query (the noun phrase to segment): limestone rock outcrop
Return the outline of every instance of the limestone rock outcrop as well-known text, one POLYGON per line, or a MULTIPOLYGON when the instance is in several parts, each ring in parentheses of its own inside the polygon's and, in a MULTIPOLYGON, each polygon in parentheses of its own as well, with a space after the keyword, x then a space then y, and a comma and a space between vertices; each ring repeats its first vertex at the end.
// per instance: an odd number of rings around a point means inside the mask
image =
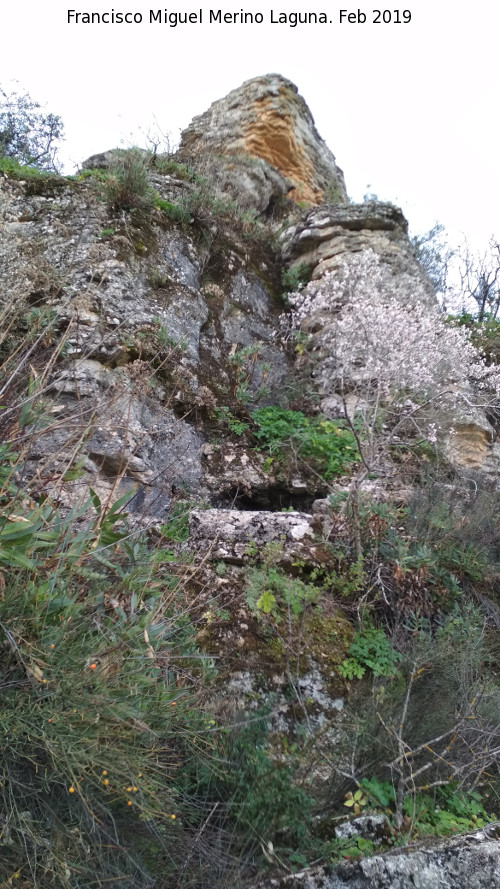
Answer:
MULTIPOLYGON (((225 404, 242 380, 252 402, 258 404, 261 391, 274 404, 291 364, 272 336, 281 307, 256 275, 254 267, 269 278, 267 251, 232 238, 230 251, 209 244, 165 219, 152 207, 147 218, 110 212, 90 178, 77 183, 55 178, 35 183, 3 177, 0 181, 0 278, 4 315, 28 331, 29 349, 38 323, 43 330, 29 365, 37 376, 50 369, 39 407, 54 412, 55 423, 39 432, 28 456, 31 473, 42 474, 41 489, 55 493, 61 506, 77 505, 86 499, 89 484, 105 499, 112 490, 118 496, 128 490, 133 495, 129 511, 160 518, 168 509, 173 488, 183 486, 195 496, 214 496, 218 484, 207 464, 205 481, 202 460, 207 435, 199 416, 210 423, 210 413, 219 403, 225 404), (69 465, 80 441, 85 458, 81 482, 56 488, 47 480, 69 465), (209 263, 223 263, 217 282, 203 272, 209 263), (239 352, 250 349, 249 362, 237 365, 239 352)), ((163 200, 171 201, 185 190, 185 180, 153 174, 155 188, 163 200)), ((15 411, 8 405, 9 391, 4 421, 15 425, 15 411)), ((236 491, 242 476, 240 470, 228 486, 236 491)), ((265 474, 260 473, 260 488, 268 484, 265 474)))
POLYGON ((284 258, 292 268, 305 263, 311 270, 311 279, 315 280, 337 269, 340 261, 347 255, 372 250, 386 264, 390 267, 394 275, 407 277, 410 282, 418 284, 421 297, 431 306, 436 306, 436 301, 431 284, 416 261, 413 249, 408 238, 408 224, 400 209, 390 203, 370 202, 363 204, 329 205, 309 210, 299 222, 285 229, 280 238, 284 258))
POLYGON ((238 564, 243 564, 269 544, 277 544, 276 562, 286 562, 301 559, 313 564, 317 552, 318 562, 323 557, 322 547, 315 540, 314 520, 312 515, 296 512, 290 513, 251 511, 206 509, 192 511, 190 518, 190 543, 205 553, 211 549, 212 559, 221 559, 238 564))
POLYGON ((450 889, 493 889, 500 886, 500 830, 498 824, 491 824, 483 829, 467 835, 437 842, 431 845, 420 845, 415 848, 398 849, 386 854, 373 856, 354 863, 348 863, 325 869, 307 871, 281 879, 271 879, 261 883, 252 889, 408 889, 413 886, 422 889, 440 889, 444 886, 450 889))
POLYGON ((294 84, 276 73, 249 80, 223 98, 217 101, 203 114, 194 118, 182 135, 179 157, 205 158, 208 163, 211 158, 223 159, 221 179, 230 192, 236 184, 240 198, 246 194, 249 201, 261 210, 265 209, 265 202, 287 193, 294 201, 316 204, 347 199, 342 171, 337 166, 333 155, 317 132, 311 113, 294 84))
MULTIPOLYGON (((416 293, 434 311, 433 291, 413 255, 403 214, 395 206, 379 203, 347 204, 343 175, 316 130, 310 111, 292 83, 275 74, 251 79, 202 114, 185 130, 177 160, 189 159, 200 172, 213 163, 212 194, 199 193, 195 175, 189 179, 174 160, 163 173, 155 163, 148 169, 153 192, 164 206, 187 208, 180 226, 152 205, 148 214, 110 211, 88 170, 107 167, 120 152, 105 152, 86 161, 87 176, 78 183, 53 176, 38 180, 2 177, 0 181, 0 276, 3 298, 12 306, 23 306, 24 326, 42 322, 45 330, 31 362, 36 374, 50 361, 50 377, 43 397, 56 398, 57 424, 39 435, 28 457, 33 467, 54 451, 63 466, 81 436, 86 457, 85 478, 96 490, 112 490, 118 476, 120 488, 147 486, 147 496, 137 495, 134 504, 155 503, 154 515, 167 508, 172 487, 185 483, 192 493, 219 507, 235 496, 268 508, 282 506, 308 510, 314 497, 326 496, 326 488, 309 490, 301 478, 289 479, 277 495, 265 491, 277 487, 276 477, 253 455, 208 445, 214 417, 236 397, 252 406, 283 403, 295 386, 293 359, 274 337, 283 308, 280 270, 307 267, 313 282, 336 270, 345 257, 374 250, 399 292, 416 293), (242 204, 267 214, 281 194, 318 206, 303 210, 286 200, 284 232, 278 237, 272 218, 260 218, 260 235, 253 241, 227 218, 217 218, 217 195, 227 186, 242 204), (188 207, 205 199, 202 235, 188 207), (309 503, 294 500, 301 492, 313 495, 309 503), (166 449, 154 444, 175 441, 180 446, 166 449), (60 343, 53 359, 50 343, 60 343), (291 499, 279 501, 286 488, 291 499)), ((448 454, 454 465, 495 473, 498 465, 495 431, 482 411, 455 416, 448 454)), ((323 401, 322 410, 333 414, 332 405, 323 401)))

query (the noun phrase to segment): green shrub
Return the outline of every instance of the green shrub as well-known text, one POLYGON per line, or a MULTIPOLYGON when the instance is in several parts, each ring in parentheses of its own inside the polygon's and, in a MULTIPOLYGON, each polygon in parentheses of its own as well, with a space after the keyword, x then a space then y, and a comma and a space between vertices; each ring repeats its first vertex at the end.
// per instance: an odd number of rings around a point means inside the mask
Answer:
POLYGON ((171 175, 178 179, 192 182, 197 180, 197 175, 193 169, 182 163, 175 161, 170 154, 155 154, 149 156, 149 164, 154 170, 162 175, 171 175))
POLYGON ((37 178, 50 175, 54 176, 56 174, 43 171, 34 166, 21 164, 15 157, 0 156, 0 172, 12 175, 15 178, 26 178, 33 177, 37 178))
POLYGON ((168 276, 166 274, 155 268, 152 268, 148 274, 147 279, 149 285, 154 289, 159 289, 164 288, 167 284, 169 280, 168 276))
MULTIPOLYGON (((206 704, 206 694, 215 678, 211 659, 199 653, 187 598, 186 566, 161 541, 185 541, 190 503, 181 501, 174 507, 155 548, 150 546, 142 533, 132 533, 125 514, 129 494, 108 507, 92 489, 89 501, 63 518, 48 501, 28 508, 13 479, 20 460, 5 444, 0 450, 0 664, 2 671, 0 741, 0 809, 2 813, 0 885, 19 879, 24 888, 89 889, 102 880, 132 889, 170 884, 187 888, 202 883, 233 889, 248 861, 262 858, 262 842, 277 845, 286 860, 307 860, 311 799, 293 780, 297 765, 290 754, 285 762, 276 762, 266 749, 266 718, 233 728, 216 722, 206 704), (204 845, 192 856, 192 838, 204 830, 204 845), (228 854, 223 859, 213 853, 222 843, 228 854)), ((316 591, 269 568, 266 581, 275 591, 280 609, 298 613, 316 591)))
POLYGON ((281 276, 282 283, 285 293, 296 292, 301 290, 310 280, 311 271, 310 266, 306 263, 301 263, 298 265, 282 271, 281 276))
POLYGON ((211 663, 197 654, 193 629, 185 616, 182 587, 176 575, 172 552, 149 548, 143 538, 130 534, 123 509, 127 495, 108 510, 92 491, 95 519, 86 518, 90 503, 62 518, 49 504, 26 511, 11 478, 17 456, 3 446, 0 476, 3 502, 0 507, 0 565, 9 569, 1 571, 0 624, 2 639, 0 658, 2 673, 0 739, 0 805, 2 813, 0 885, 9 885, 16 874, 25 887, 90 887, 101 879, 137 889, 148 884, 150 862, 144 852, 153 837, 158 849, 158 862, 174 853, 189 805, 178 779, 180 765, 198 734, 203 735, 206 719, 198 701, 197 683, 211 679, 211 663), (163 666, 171 657, 191 673, 191 686, 182 688, 163 666))
POLYGON ((130 150, 114 156, 111 162, 103 184, 104 197, 111 210, 130 210, 134 208, 142 208, 153 204, 153 193, 149 184, 147 165, 142 152, 137 149, 130 150))
MULTIPOLYGON (((187 782, 196 782, 200 796, 205 795, 208 808, 218 804, 224 811, 230 823, 237 825, 238 831, 233 848, 240 860, 249 855, 258 860, 261 856, 262 848, 271 850, 282 861, 297 862, 297 855, 315 851, 311 830, 313 797, 298 783, 297 775, 300 764, 298 756, 291 749, 277 757, 272 756, 268 747, 268 713, 252 711, 239 720, 239 725, 221 732, 217 736, 214 766, 207 771, 203 766, 193 775, 186 774, 187 782)), ((231 888, 239 883, 236 876, 231 888)), ((211 886, 221 885, 212 881, 211 886)), ((307 863, 307 858, 303 858, 302 863, 307 863)), ((241 876, 241 863, 238 868, 241 876)))
POLYGON ((465 312, 458 316, 448 316, 447 321, 454 326, 459 325, 467 328, 471 333, 471 341, 481 352, 485 354, 489 364, 496 364, 500 363, 500 319, 493 317, 487 313, 480 322, 474 315, 465 312))
POLYGON ((272 456, 277 455, 286 463, 293 459, 295 455, 305 463, 310 464, 316 472, 328 480, 343 474, 358 457, 355 439, 351 431, 343 427, 341 423, 327 419, 321 416, 307 417, 300 411, 287 410, 273 406, 256 409, 252 413, 252 417, 257 427, 254 434, 263 448, 272 456))
POLYGON ((239 437, 249 430, 249 424, 238 418, 231 412, 227 406, 221 406, 223 407, 213 409, 212 413, 215 419, 224 424, 231 433, 239 437))
POLYGON ((168 540, 178 542, 186 541, 189 537, 189 518, 190 510, 195 506, 194 502, 182 500, 175 503, 170 510, 168 518, 162 529, 162 535, 168 540))
POLYGON ((450 601, 475 585, 485 583, 489 574, 497 571, 499 535, 497 529, 497 518, 500 502, 497 495, 479 487, 473 497, 465 484, 457 481, 452 490, 426 480, 417 490, 398 521, 387 523, 386 533, 379 542, 379 553, 383 560, 394 565, 398 581, 402 582, 418 573, 426 582, 426 589, 433 595, 450 601))
MULTIPOLYGON (((427 835, 446 836, 456 833, 465 832, 483 827, 496 818, 495 814, 489 814, 485 809, 481 793, 476 790, 461 791, 455 782, 446 786, 436 787, 433 793, 407 794, 403 802, 403 812, 411 822, 412 833, 415 837, 427 835)), ((368 794, 372 806, 381 807, 391 816, 395 805, 394 786, 389 782, 374 777, 369 779, 362 779, 360 783, 364 792, 368 794)))

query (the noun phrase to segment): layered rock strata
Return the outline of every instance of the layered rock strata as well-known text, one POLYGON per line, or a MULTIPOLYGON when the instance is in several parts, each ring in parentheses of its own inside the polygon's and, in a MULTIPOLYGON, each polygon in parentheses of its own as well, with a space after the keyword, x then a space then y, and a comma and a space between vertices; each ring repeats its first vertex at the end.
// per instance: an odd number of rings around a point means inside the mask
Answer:
POLYGON ((320 204, 326 201, 341 201, 347 199, 342 171, 337 166, 333 155, 317 132, 311 113, 294 84, 276 73, 250 80, 210 106, 202 115, 195 117, 187 129, 183 132, 179 155, 199 159, 221 158, 226 171, 222 175, 228 189, 239 179, 239 192, 244 194, 253 191, 262 193, 261 197, 255 199, 262 209, 266 179, 269 200, 287 192, 294 201, 320 204), (256 161, 252 170, 252 158, 256 161))

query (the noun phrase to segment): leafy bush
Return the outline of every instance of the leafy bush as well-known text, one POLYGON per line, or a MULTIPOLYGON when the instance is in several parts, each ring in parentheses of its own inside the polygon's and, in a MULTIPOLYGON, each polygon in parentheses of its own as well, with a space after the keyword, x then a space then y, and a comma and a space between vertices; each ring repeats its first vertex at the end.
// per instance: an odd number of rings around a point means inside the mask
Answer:
POLYGON ((287 410, 274 406, 257 409, 252 412, 252 418, 257 426, 255 435, 269 455, 277 455, 285 461, 298 457, 305 463, 310 463, 315 470, 327 480, 343 474, 358 457, 356 442, 352 433, 340 423, 326 419, 322 416, 314 417, 307 417, 300 411, 287 410))
MULTIPOLYGON (((215 723, 203 699, 215 676, 210 658, 200 655, 186 602, 185 566, 167 549, 151 548, 143 535, 131 533, 125 512, 128 494, 108 508, 93 490, 87 504, 63 517, 48 502, 28 509, 12 475, 19 465, 17 455, 4 444, 0 450, 0 611, 2 687, 0 738, 0 805, 3 815, 0 856, 0 885, 18 878, 27 889, 52 886, 56 889, 88 889, 101 879, 135 889, 173 883, 181 889, 207 878, 210 885, 233 887, 245 861, 260 857, 263 842, 291 859, 308 845, 311 799, 292 779, 297 769, 293 757, 278 765, 265 749, 266 718, 233 729, 215 723), (193 856, 193 840, 203 828, 204 842, 193 856), (214 855, 222 843, 227 855, 214 855)), ((282 606, 298 612, 312 592, 305 585, 270 571, 267 576, 282 606)), ((175 505, 160 539, 186 540, 188 502, 175 505)))
POLYGON ((180 757, 184 741, 200 723, 201 714, 194 709, 196 692, 180 691, 174 679, 162 674, 162 660, 169 652, 189 664, 195 650, 190 626, 175 617, 176 582, 169 551, 148 552, 144 544, 132 541, 125 529, 119 503, 110 511, 102 512, 96 494, 91 495, 99 514, 92 524, 77 532, 74 525, 84 517, 82 509, 63 519, 48 506, 4 524, 3 563, 10 560, 11 572, 3 576, 0 618, 4 639, 2 659, 1 805, 4 816, 0 881, 7 886, 15 871, 32 885, 87 885, 97 878, 124 878, 124 885, 145 885, 137 880, 146 876, 134 835, 146 837, 153 824, 162 836, 162 845, 175 843, 175 819, 180 816, 183 803, 175 782, 176 763, 163 755, 167 743, 180 757), (159 603, 162 591, 170 590, 170 605, 159 603), (114 548, 113 562, 109 558, 109 546, 114 548))
POLYGON ((171 175, 178 179, 189 181, 196 181, 197 175, 193 169, 186 165, 176 161, 170 154, 150 154, 148 159, 150 165, 154 170, 162 175, 171 175))
POLYGON ((467 483, 456 482, 452 489, 430 479, 418 488, 397 522, 387 522, 385 535, 380 538, 379 555, 386 563, 393 564, 396 579, 400 585, 418 575, 425 584, 427 593, 437 601, 449 601, 480 584, 487 585, 489 576, 496 572, 500 554, 500 539, 497 528, 497 516, 500 505, 498 495, 480 487, 473 493, 467 483))
POLYGON ((219 804, 239 829, 239 837, 234 848, 241 861, 244 855, 254 854, 264 847, 275 853, 281 861, 294 861, 299 851, 309 852, 314 843, 311 832, 313 798, 297 783, 297 772, 301 762, 292 750, 277 758, 272 757, 266 748, 268 740, 267 713, 253 711, 248 722, 240 719, 240 725, 218 733, 216 743, 216 766, 207 771, 203 766, 193 776, 186 774, 187 781, 197 783, 199 796, 205 796, 208 809, 219 804))
POLYGON ((448 316, 447 320, 450 325, 463 327, 470 331, 471 342, 480 352, 484 354, 489 364, 500 364, 500 320, 491 316, 486 313, 481 321, 471 314, 463 311, 459 316, 448 316))
POLYGON ((44 175, 38 167, 30 165, 22 165, 16 158, 5 156, 0 156, 0 172, 10 174, 16 178, 20 178, 39 177, 44 175))
MULTIPOLYGON (((410 823, 413 836, 431 835, 444 836, 480 828, 496 818, 495 813, 489 814, 485 809, 481 793, 476 790, 464 791, 459 789, 456 783, 436 788, 434 793, 407 794, 403 803, 403 812, 410 823)), ((369 779, 362 779, 360 783, 363 791, 367 794, 373 806, 381 806, 390 817, 395 807, 395 794, 393 784, 374 777, 369 779)))
POLYGON ((393 649, 383 630, 371 626, 367 626, 355 634, 348 651, 349 656, 338 668, 341 675, 345 678, 350 679, 363 677, 367 669, 371 670, 374 676, 384 676, 391 677, 395 675, 401 655, 393 649))
MULTIPOLYGON (((16 874, 25 881, 24 886, 90 886, 96 878, 119 879, 127 886, 146 886, 147 875, 139 849, 153 827, 165 848, 176 843, 176 824, 185 804, 175 781, 180 759, 191 734, 204 726, 195 686, 181 691, 172 674, 163 673, 162 659, 173 655, 187 666, 196 654, 193 633, 175 604, 179 587, 169 550, 151 550, 127 531, 123 512, 124 498, 105 510, 94 492, 91 497, 98 514, 90 524, 82 519, 89 504, 63 518, 48 505, 24 511, 11 478, 16 456, 3 447, 1 476, 3 495, 0 549, 0 561, 10 572, 1 574, 0 624, 2 631, 2 718, 0 728, 2 843, 0 882, 7 886, 16 874), (165 758, 165 745, 177 753, 165 758)), ((208 678, 204 660, 193 660, 190 674, 208 678)))
MULTIPOLYGON (((1 666, 2 670, 0 744, 0 806, 3 813, 0 862, 0 884, 7 885, 17 876, 25 887, 89 887, 102 878, 128 887, 146 887, 157 864, 165 872, 179 862, 184 819, 189 817, 191 802, 183 792, 182 763, 192 756, 191 741, 204 735, 207 718, 199 701, 199 689, 213 674, 210 662, 197 653, 193 628, 186 618, 184 592, 172 552, 161 548, 151 549, 143 538, 130 532, 123 511, 128 494, 107 509, 93 491, 87 504, 63 517, 48 503, 27 509, 12 477, 19 459, 2 444, 0 470, 0 581, 1 666), (191 679, 189 687, 178 683, 176 669, 188 669, 191 679), (148 850, 152 841, 157 853, 153 860, 148 850), (87 518, 91 502, 96 516, 87 518)), ((172 528, 169 535, 183 540, 182 530, 172 528)), ((209 762, 211 744, 204 744, 209 762)))

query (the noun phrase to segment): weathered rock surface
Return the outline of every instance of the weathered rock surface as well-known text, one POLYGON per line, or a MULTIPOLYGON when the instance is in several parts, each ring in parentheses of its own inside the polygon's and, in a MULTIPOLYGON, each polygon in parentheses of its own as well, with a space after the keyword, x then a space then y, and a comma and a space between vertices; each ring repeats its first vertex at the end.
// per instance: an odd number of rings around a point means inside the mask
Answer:
POLYGON ((362 837, 370 840, 376 845, 381 843, 384 838, 388 836, 389 824, 387 817, 381 814, 375 814, 373 815, 362 815, 351 819, 336 827, 334 832, 337 839, 349 839, 355 837, 362 837))
POLYGON ((400 209, 390 204, 373 202, 359 205, 327 206, 310 210, 299 223, 292 225, 283 232, 281 240, 284 257, 291 267, 306 263, 311 270, 311 280, 320 279, 324 274, 337 270, 340 261, 347 255, 372 249, 400 280, 404 276, 407 280, 410 293, 418 282, 420 297, 435 307, 435 299, 431 285, 416 260, 413 249, 408 239, 408 224, 400 209))
POLYGON ((337 167, 334 157, 316 130, 311 112, 293 84, 276 73, 250 80, 213 104, 205 113, 195 118, 183 133, 179 156, 205 157, 224 156, 226 186, 230 191, 236 182, 240 194, 249 195, 249 202, 261 210, 268 208, 271 202, 292 189, 290 196, 296 201, 306 201, 312 204, 343 200, 347 198, 342 171, 337 167))
MULTIPOLYGON (((222 238, 218 222, 208 224, 203 238, 187 225, 175 226, 153 207, 145 214, 110 212, 91 179, 77 183, 54 177, 41 182, 3 178, 0 182, 0 283, 11 304, 50 315, 41 363, 48 361, 50 337, 63 344, 51 371, 47 395, 57 396, 57 429, 40 437, 30 459, 34 465, 57 447, 60 460, 67 459, 81 434, 89 483, 111 487, 115 471, 123 484, 150 485, 161 476, 166 492, 184 481, 195 496, 209 496, 215 505, 235 494, 272 509, 278 507, 279 497, 265 494, 266 488, 277 488, 277 480, 248 449, 237 457, 203 450, 207 437, 207 418, 232 398, 243 398, 253 405, 285 403, 293 368, 290 356, 274 338, 281 307, 269 282, 280 280, 275 257, 255 243, 252 248, 227 227, 222 238), (150 433, 141 419, 141 404, 148 399, 151 424, 168 438, 175 423, 185 458, 175 459, 176 471, 171 473, 172 450, 161 464, 150 433), (95 450, 98 426, 111 430, 95 450)), ((313 282, 336 270, 343 258, 373 249, 385 268, 387 290, 418 297, 434 310, 433 293, 413 254, 403 213, 394 206, 375 202, 360 205, 332 204, 331 197, 346 199, 342 174, 315 128, 309 110, 293 84, 276 74, 250 80, 196 118, 184 133, 179 156, 193 158, 200 168, 216 159, 213 186, 216 190, 232 182, 233 192, 263 213, 295 183, 291 196, 313 203, 329 201, 306 212, 297 223, 298 209, 290 203, 290 223, 281 236, 281 258, 287 267, 308 266, 313 282)), ((459 416, 436 418, 445 433, 454 425, 446 447, 450 461, 459 467, 496 474, 499 457, 495 431, 482 410, 462 408, 459 416)), ((152 186, 165 201, 181 201, 198 186, 176 174, 161 175, 154 166, 150 171, 152 186)), ((121 152, 109 151, 90 158, 83 167, 107 169, 121 152)), ((304 493, 322 497, 324 490, 308 491, 302 478, 285 482, 291 497, 304 493)), ((320 393, 323 412, 334 417, 337 410, 335 393, 320 393)), ((300 509, 309 506, 288 500, 300 509)))
MULTIPOLYGON (((33 472, 42 473, 44 493, 54 490, 46 479, 64 470, 80 445, 85 457, 84 478, 68 487, 57 485, 57 501, 66 506, 84 501, 90 484, 101 495, 135 493, 130 510, 160 517, 168 507, 174 486, 200 498, 216 492, 216 484, 205 483, 201 463, 205 433, 196 418, 202 413, 205 418, 239 386, 234 355, 246 346, 252 351, 248 364, 242 363, 242 380, 255 404, 264 397, 274 404, 291 362, 273 340, 275 320, 281 310, 253 271, 247 245, 234 244, 217 283, 202 279, 208 247, 179 227, 167 223, 152 207, 147 218, 109 211, 92 182, 42 181, 35 190, 30 182, 0 179, 0 280, 5 312, 25 319, 22 324, 42 324, 46 332, 31 362, 40 373, 51 367, 42 403, 58 421, 38 435, 28 457, 33 472), (60 343, 56 361, 51 358, 54 343, 60 343)), ((171 197, 173 177, 158 177, 157 191, 171 197)), ((260 473, 261 488, 268 484, 264 473, 260 473)))
POLYGON ((420 845, 416 848, 399 849, 392 852, 363 859, 359 862, 339 865, 328 870, 324 869, 307 871, 280 879, 270 879, 259 884, 255 889, 444 889, 498 889, 500 885, 500 830, 498 824, 492 824, 481 830, 468 835, 442 841, 426 846, 420 845))
POLYGON ((190 515, 190 544, 204 552, 209 551, 212 559, 222 559, 239 564, 246 562, 268 545, 273 544, 276 550, 274 558, 278 563, 300 558, 313 562, 322 556, 321 546, 315 542, 314 518, 310 515, 303 513, 283 513, 273 512, 207 509, 205 510, 193 510, 190 515))

